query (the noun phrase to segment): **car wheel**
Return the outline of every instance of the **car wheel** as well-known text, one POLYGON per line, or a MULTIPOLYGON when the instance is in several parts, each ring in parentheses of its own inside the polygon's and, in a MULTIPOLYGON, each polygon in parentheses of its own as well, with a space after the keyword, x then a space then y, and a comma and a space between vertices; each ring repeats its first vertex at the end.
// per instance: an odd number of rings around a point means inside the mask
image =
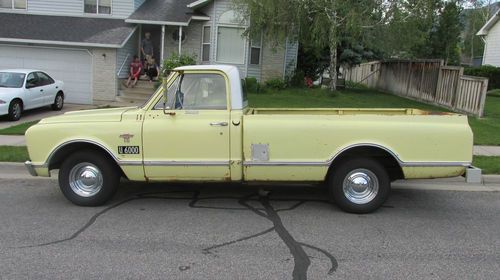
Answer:
POLYGON ((51 106, 54 111, 58 111, 62 110, 62 109, 64 105, 64 98, 62 93, 58 93, 55 98, 54 102, 51 106))
POLYGON ((16 121, 20 119, 22 114, 22 103, 18 100, 14 100, 10 103, 9 107, 8 116, 9 120, 14 121, 16 121))
POLYGON ((61 165, 59 173, 59 185, 62 192, 66 198, 76 205, 85 206, 98 206, 103 204, 113 196, 118 187, 121 173, 116 164, 100 153, 91 150, 77 152, 69 156, 61 165))
POLYGON ((334 167, 329 179, 329 187, 332 198, 337 205, 346 212, 362 214, 372 212, 378 209, 386 200, 390 193, 390 179, 383 165, 374 159, 366 158, 355 158, 340 162, 338 167, 334 167))

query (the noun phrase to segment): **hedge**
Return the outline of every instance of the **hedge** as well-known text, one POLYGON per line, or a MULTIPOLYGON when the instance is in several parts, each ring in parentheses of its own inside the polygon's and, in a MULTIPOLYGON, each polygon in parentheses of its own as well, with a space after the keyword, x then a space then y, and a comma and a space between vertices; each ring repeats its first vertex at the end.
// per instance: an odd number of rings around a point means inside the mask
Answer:
POLYGON ((489 79, 488 88, 488 90, 496 89, 500 89, 500 67, 497 67, 489 65, 484 65, 484 66, 472 68, 464 68, 464 75, 483 77, 485 77, 489 79))

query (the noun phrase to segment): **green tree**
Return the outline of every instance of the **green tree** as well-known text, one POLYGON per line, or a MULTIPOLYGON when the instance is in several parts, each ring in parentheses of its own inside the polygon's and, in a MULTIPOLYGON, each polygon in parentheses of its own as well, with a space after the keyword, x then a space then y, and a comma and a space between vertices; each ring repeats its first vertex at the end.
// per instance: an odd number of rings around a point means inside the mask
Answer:
POLYGON ((456 1, 445 2, 444 8, 441 11, 436 29, 432 33, 430 39, 430 44, 432 48, 431 56, 443 59, 446 65, 451 64, 459 65, 460 61, 460 57, 459 44, 461 40, 460 35, 462 30, 461 15, 462 9, 456 1))
POLYGON ((330 90, 337 90, 338 48, 341 42, 351 42, 361 39, 363 29, 369 27, 377 25, 381 20, 386 1, 382 0, 359 0, 355 1, 349 0, 233 0, 244 18, 251 18, 251 23, 246 35, 253 36, 263 31, 267 41, 278 44, 288 37, 294 36, 307 48, 313 48, 318 50, 329 49, 330 73, 330 90))

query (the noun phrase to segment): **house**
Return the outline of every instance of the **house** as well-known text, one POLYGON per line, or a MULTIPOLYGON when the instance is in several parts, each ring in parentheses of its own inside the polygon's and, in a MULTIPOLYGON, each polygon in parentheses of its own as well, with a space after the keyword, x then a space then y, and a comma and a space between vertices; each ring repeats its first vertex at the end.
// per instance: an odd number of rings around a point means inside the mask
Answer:
POLYGON ((248 22, 241 20, 233 9, 232 0, 0 0, 0 68, 36 68, 47 71, 55 78, 65 82, 67 102, 85 104, 91 104, 96 101, 112 101, 118 96, 120 80, 128 76, 128 66, 133 56, 140 53, 141 40, 146 32, 151 33, 156 59, 164 59, 175 53, 195 55, 199 64, 230 64, 239 67, 241 77, 254 77, 261 81, 277 78, 284 78, 294 72, 297 63, 298 43, 287 40, 277 47, 270 46, 260 38, 252 40, 241 36, 248 22))
POLYGON ((500 24, 498 24, 500 17, 500 10, 494 13, 494 14, 478 32, 476 35, 481 36, 481 37, 485 43, 482 65, 492 65, 500 68, 500 24))

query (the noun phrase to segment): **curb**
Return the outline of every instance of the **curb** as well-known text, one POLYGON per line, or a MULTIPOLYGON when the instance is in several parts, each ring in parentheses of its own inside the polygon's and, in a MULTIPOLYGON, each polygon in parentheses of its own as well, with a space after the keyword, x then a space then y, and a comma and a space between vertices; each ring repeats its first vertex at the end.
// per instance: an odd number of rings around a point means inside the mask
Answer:
MULTIPOLYGON (((471 184, 465 182, 465 178, 461 177, 438 179, 404 180, 396 181, 392 183, 392 188, 402 190, 429 190, 452 191, 481 192, 500 192, 500 175, 483 175, 481 184, 471 184)), ((57 173, 55 172, 51 178, 43 177, 34 177, 29 174, 23 163, 13 162, 0 162, 0 179, 20 179, 27 180, 25 179, 40 180, 53 180, 57 179, 57 173)))

